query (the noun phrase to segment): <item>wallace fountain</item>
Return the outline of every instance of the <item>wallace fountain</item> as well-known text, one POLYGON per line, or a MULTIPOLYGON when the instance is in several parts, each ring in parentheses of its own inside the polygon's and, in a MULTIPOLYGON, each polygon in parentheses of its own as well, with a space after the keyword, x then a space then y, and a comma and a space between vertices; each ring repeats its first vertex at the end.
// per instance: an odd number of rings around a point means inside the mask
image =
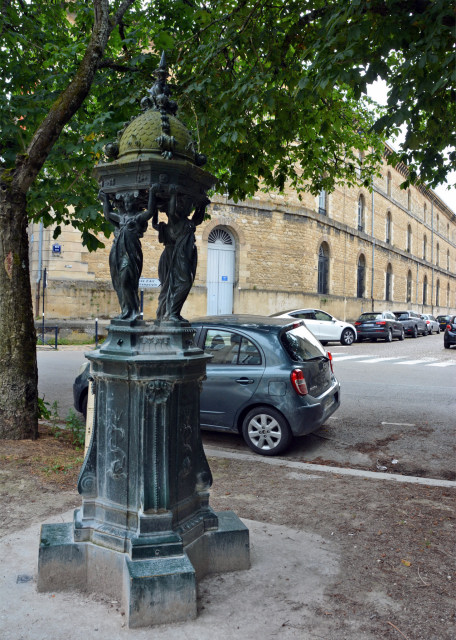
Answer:
POLYGON ((142 113, 130 121, 120 133, 116 142, 106 145, 107 161, 95 167, 105 217, 114 225, 114 238, 109 259, 112 282, 119 300, 120 314, 111 321, 108 336, 101 348, 86 354, 90 361, 95 408, 91 442, 79 476, 78 487, 83 505, 75 511, 72 523, 42 525, 38 567, 38 591, 51 591, 81 589, 120 599, 130 628, 185 620, 196 616, 197 580, 211 573, 249 568, 249 531, 233 512, 214 512, 208 503, 212 476, 203 448, 199 425, 199 396, 208 357, 193 344, 194 330, 180 314, 195 277, 197 258, 194 228, 202 222, 208 202, 207 192, 217 180, 201 168, 207 159, 197 151, 189 131, 176 117, 177 105, 170 97, 166 61, 162 55, 155 82, 141 103, 142 113), (161 287, 156 320, 149 325, 142 320, 139 308, 138 285, 143 263, 141 240, 149 224, 164 247, 158 268, 161 287))

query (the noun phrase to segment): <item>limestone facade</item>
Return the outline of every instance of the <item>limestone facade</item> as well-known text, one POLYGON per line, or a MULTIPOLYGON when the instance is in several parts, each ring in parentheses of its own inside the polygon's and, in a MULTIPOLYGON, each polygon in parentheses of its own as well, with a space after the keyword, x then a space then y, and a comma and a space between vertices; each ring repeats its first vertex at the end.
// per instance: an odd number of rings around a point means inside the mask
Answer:
MULTIPOLYGON (((288 190, 281 195, 260 193, 250 200, 236 203, 221 196, 214 196, 208 211, 210 218, 197 228, 198 268, 194 287, 183 309, 184 316, 190 319, 215 309, 209 303, 214 289, 225 303, 215 312, 270 314, 288 309, 311 307, 321 308, 341 319, 354 321, 362 311, 374 309, 411 309, 423 313, 456 313, 456 214, 432 191, 422 188, 400 189, 405 167, 392 168, 385 163, 380 176, 373 181, 373 193, 364 188, 350 188, 343 184, 322 199, 305 192, 300 199, 294 191, 288 190), (229 249, 230 255, 227 263, 223 249, 229 249), (218 263, 219 272, 215 278, 212 272, 218 263)), ((111 241, 103 238, 106 248, 90 254, 83 246, 78 232, 68 226, 57 240, 52 240, 52 230, 44 229, 41 236, 41 259, 39 259, 40 229, 38 223, 30 227, 30 249, 32 290, 37 294, 39 266, 47 271, 47 287, 45 293, 45 311, 48 318, 102 318, 118 315, 118 303, 110 281, 108 258, 111 241), (57 243, 61 253, 52 250, 57 243)), ((143 278, 157 278, 158 259, 163 249, 150 226, 142 241, 144 256, 143 278)), ((154 319, 158 295, 158 289, 145 289, 144 294, 144 315, 146 320, 154 319)), ((42 287, 40 299, 35 294, 35 313, 42 316, 42 287)))

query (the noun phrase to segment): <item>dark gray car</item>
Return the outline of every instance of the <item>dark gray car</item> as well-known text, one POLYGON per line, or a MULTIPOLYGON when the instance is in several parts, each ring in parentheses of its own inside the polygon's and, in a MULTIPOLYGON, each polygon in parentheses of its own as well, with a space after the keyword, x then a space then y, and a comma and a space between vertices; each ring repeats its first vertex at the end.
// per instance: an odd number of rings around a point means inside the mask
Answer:
POLYGON ((201 317, 191 322, 196 331, 196 343, 213 358, 207 365, 207 378, 204 382, 201 398, 201 428, 241 433, 251 449, 263 455, 277 455, 287 448, 293 437, 306 435, 321 426, 340 405, 340 386, 333 373, 331 357, 302 322, 291 319, 241 315, 201 317))
POLYGON ((413 311, 408 310, 406 311, 394 311, 394 314, 398 320, 402 323, 406 335, 410 335, 414 338, 417 338, 419 334, 424 336, 428 335, 428 328, 426 323, 419 314, 413 311))
POLYGON ((386 311, 381 312, 366 312, 362 314, 355 323, 358 343, 364 339, 369 339, 373 342, 380 338, 390 343, 394 337, 404 341, 405 331, 403 326, 392 312, 386 311))

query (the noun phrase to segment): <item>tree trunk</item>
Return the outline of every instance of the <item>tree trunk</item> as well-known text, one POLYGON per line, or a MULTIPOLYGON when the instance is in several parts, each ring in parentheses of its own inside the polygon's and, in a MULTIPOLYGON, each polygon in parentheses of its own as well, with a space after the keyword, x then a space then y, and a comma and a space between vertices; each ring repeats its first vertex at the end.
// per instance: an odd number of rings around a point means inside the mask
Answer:
POLYGON ((22 439, 27 438, 35 439, 38 435, 38 410, 36 342, 31 294, 28 247, 26 197, 24 193, 13 188, 6 172, 0 180, 0 438, 22 439))

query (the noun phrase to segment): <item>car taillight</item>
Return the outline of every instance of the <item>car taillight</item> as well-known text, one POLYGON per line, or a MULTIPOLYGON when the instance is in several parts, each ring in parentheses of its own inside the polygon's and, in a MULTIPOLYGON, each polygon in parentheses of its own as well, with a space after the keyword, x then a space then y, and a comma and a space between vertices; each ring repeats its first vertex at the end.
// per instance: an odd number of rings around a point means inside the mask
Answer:
POLYGON ((376 325, 382 325, 382 326, 386 325, 386 321, 378 321, 377 320, 376 325))
POLYGON ((329 352, 327 352, 327 354, 330 364, 331 372, 334 373, 333 368, 333 358, 331 353, 329 352))
POLYGON ((429 319, 428 321, 427 319, 426 324, 428 324, 429 326, 430 322, 429 319))
POLYGON ((448 324, 447 323, 446 327, 449 331, 450 330, 452 329, 452 325, 448 324))
POLYGON ((353 324, 355 324, 355 326, 357 326, 361 325, 361 322, 357 321, 353 324))
POLYGON ((308 391, 306 383, 302 369, 294 369, 291 373, 291 381, 292 385, 296 392, 300 395, 307 395, 308 391))

